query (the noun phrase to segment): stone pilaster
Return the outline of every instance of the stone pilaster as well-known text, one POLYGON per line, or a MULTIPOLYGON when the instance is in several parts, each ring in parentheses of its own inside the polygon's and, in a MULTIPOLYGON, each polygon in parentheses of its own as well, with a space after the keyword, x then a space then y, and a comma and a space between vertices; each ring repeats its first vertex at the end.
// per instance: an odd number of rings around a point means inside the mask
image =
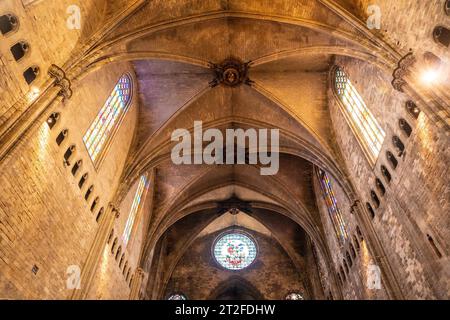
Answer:
POLYGON ((386 254, 378 237, 374 229, 370 218, 366 208, 362 204, 360 200, 355 200, 351 210, 356 216, 359 224, 364 234, 364 238, 368 244, 368 248, 375 262, 382 272, 382 282, 386 287, 386 291, 391 299, 398 300, 404 299, 404 295, 387 258, 386 259, 386 254))
POLYGON ((66 73, 59 66, 52 65, 47 72, 51 79, 41 88, 40 96, 31 103, 25 99, 22 99, 21 105, 18 109, 17 115, 13 116, 4 123, 0 129, 0 161, 5 158, 28 132, 42 123, 50 113, 53 105, 60 103, 66 99, 70 99, 72 95, 71 84, 70 80, 66 77, 66 73))
POLYGON ((131 288, 130 297, 129 295, 129 300, 139 300, 139 295, 141 287, 142 287, 143 281, 145 277, 145 273, 143 269, 142 268, 138 268, 135 272, 132 283, 131 288))
POLYGON ((86 260, 81 272, 80 281, 80 289, 74 290, 70 297, 73 300, 82 300, 86 298, 90 288, 96 270, 109 236, 114 224, 115 219, 120 215, 118 208, 114 204, 110 203, 104 216, 100 221, 100 225, 86 260))

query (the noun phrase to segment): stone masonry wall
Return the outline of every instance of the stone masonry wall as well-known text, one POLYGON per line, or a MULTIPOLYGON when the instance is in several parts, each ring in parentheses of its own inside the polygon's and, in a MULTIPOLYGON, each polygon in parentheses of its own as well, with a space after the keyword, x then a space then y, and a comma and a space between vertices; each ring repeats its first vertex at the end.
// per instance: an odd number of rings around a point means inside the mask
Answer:
POLYGON ((128 64, 122 64, 98 71, 85 78, 81 85, 75 86, 73 98, 55 107, 55 111, 60 112, 61 117, 56 126, 50 130, 43 118, 41 125, 30 133, 0 165, 0 183, 2 190, 0 197, 0 286, 1 298, 32 299, 68 299, 68 292, 66 284, 68 267, 74 265, 82 268, 98 227, 96 217, 101 208, 106 208, 114 193, 128 152, 136 123, 137 101, 132 104, 111 144, 106 157, 97 170, 93 166, 83 142, 82 137, 102 106, 121 74, 130 70, 128 64), (76 145, 76 150, 69 160, 70 166, 64 164, 64 154, 70 145, 76 145), (56 142, 56 138, 63 129, 68 129, 68 135, 59 147, 56 142), (71 170, 78 159, 84 160, 80 170, 73 176, 71 170), (81 189, 77 185, 83 173, 88 173, 89 177, 81 189), (86 202, 85 197, 87 189, 94 184, 94 191, 86 202), (91 211, 92 203, 96 197, 100 197, 97 206, 91 211), (32 271, 34 264, 39 268, 35 275, 32 271))
POLYGON ((129 216, 131 207, 139 184, 139 180, 137 180, 120 205, 121 216, 115 222, 111 241, 105 248, 93 280, 88 297, 90 299, 117 299, 121 300, 128 299, 130 291, 131 279, 134 273, 139 266, 141 253, 145 238, 145 232, 151 210, 149 206, 151 194, 152 185, 149 185, 147 192, 144 191, 139 209, 134 222, 134 226, 129 240, 127 246, 124 245, 122 236, 129 216), (112 252, 112 245, 115 238, 118 238, 118 243, 113 254, 112 252), (116 261, 115 255, 120 245, 122 252, 116 261), (123 253, 123 259, 122 265, 120 262, 123 253))
POLYGON ((84 42, 101 27, 107 2, 103 0, 70 0, 23 2, 16 0, 8 0, 0 2, 0 16, 6 14, 14 14, 19 20, 19 27, 17 31, 4 35, 0 34, 0 126, 16 112, 20 113, 32 100, 30 96, 33 90, 43 84, 48 77, 47 70, 51 64, 62 66, 69 58, 77 46, 84 42), (66 25, 71 15, 67 10, 72 4, 80 8, 81 29, 71 29, 66 25), (22 59, 16 62, 9 48, 20 41, 25 41, 29 44, 30 50, 22 59), (27 84, 22 73, 31 66, 37 66, 41 69, 38 76, 31 86, 27 84))
POLYGON ((391 78, 370 65, 361 61, 342 58, 337 61, 345 70, 367 105, 386 133, 386 137, 379 157, 374 167, 368 162, 352 131, 343 116, 333 91, 329 89, 330 110, 337 142, 345 159, 346 165, 363 203, 369 202, 375 207, 370 195, 371 189, 376 192, 381 202, 373 223, 402 286, 403 293, 409 298, 449 298, 448 274, 449 226, 448 166, 450 155, 448 148, 449 137, 432 123, 422 111, 418 121, 410 116, 405 109, 405 104, 408 99, 406 95, 394 91, 390 84, 391 78), (386 156, 388 150, 396 154, 392 141, 394 135, 398 136, 407 147, 404 157, 397 157, 399 164, 396 169, 389 165, 386 156), (413 128, 411 138, 401 131, 398 122, 403 117, 413 128), (386 193, 383 197, 375 185, 375 177, 380 178, 386 189, 386 193), (388 182, 381 172, 381 165, 386 166, 392 177, 392 181, 388 182), (437 247, 442 257, 436 254, 434 246, 437 247), (433 238, 434 245, 427 238, 427 234, 433 238))
POLYGON ((327 241, 332 257, 334 268, 331 272, 339 273, 340 282, 344 295, 344 299, 386 299, 387 295, 384 287, 376 288, 367 285, 367 279, 370 266, 374 264, 373 259, 367 247, 366 241, 358 234, 357 230, 358 226, 354 214, 350 213, 351 204, 338 182, 328 173, 339 209, 345 222, 348 238, 344 244, 340 244, 337 237, 330 217, 328 211, 317 176, 315 176, 314 182, 314 186, 317 196, 318 206, 322 223, 327 241), (349 270, 347 273, 346 264, 349 270))
POLYGON ((218 286, 224 281, 233 276, 239 276, 252 284, 262 295, 264 299, 275 300, 279 299, 283 300, 288 293, 293 292, 305 292, 300 276, 288 256, 279 245, 274 240, 256 233, 252 233, 258 244, 259 253, 254 263, 246 269, 238 272, 229 271, 218 266, 211 254, 211 246, 220 232, 196 239, 187 250, 175 269, 166 289, 165 297, 174 292, 182 292, 190 299, 196 299, 201 300, 208 299, 218 286))

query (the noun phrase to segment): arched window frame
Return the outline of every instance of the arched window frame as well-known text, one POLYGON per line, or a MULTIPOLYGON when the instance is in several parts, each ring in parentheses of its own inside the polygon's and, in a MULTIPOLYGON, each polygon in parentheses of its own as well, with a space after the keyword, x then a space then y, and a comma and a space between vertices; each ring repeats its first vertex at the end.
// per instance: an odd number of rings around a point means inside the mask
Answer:
POLYGON ((120 244, 116 252, 115 256, 115 260, 118 261, 119 257, 122 252, 122 247, 120 244))
POLYGON ((125 253, 122 253, 122 255, 120 259, 119 266, 120 269, 122 269, 125 258, 125 253))
POLYGON ((112 229, 109 235, 107 242, 107 244, 110 244, 113 238, 114 234, 114 229, 112 229))
POLYGON ((324 201, 327 208, 328 214, 335 232, 339 245, 344 246, 344 245, 348 239, 348 234, 346 228, 346 224, 337 202, 331 183, 327 173, 319 167, 316 171, 318 180, 324 201))
POLYGON ((26 58, 26 57, 30 55, 31 47, 29 43, 25 40, 20 40, 12 45, 10 48, 11 55, 12 55, 16 62, 19 62, 26 58))
POLYGON ((96 218, 96 222, 99 223, 101 218, 102 218, 104 211, 104 207, 102 207, 98 212, 96 218))
POLYGON ((106 154, 113 140, 115 135, 120 127, 132 103, 134 87, 134 80, 130 73, 124 73, 119 79, 114 86, 104 104, 99 111, 84 135, 83 141, 92 162, 95 168, 98 169, 106 154), (119 86, 122 80, 128 81, 129 87, 128 97, 121 108, 119 101, 117 106, 116 103, 120 94, 115 94, 120 90, 119 86), (108 112, 105 123, 101 125, 102 115, 108 112), (111 124, 111 126, 108 131, 108 124, 111 124))
POLYGON ((73 166, 71 172, 74 177, 75 177, 80 170, 82 166, 83 162, 82 159, 79 159, 73 166))
POLYGON ((187 296, 184 294, 180 292, 173 292, 175 293, 171 293, 167 298, 167 300, 188 300, 187 296))
POLYGON ((357 251, 359 252, 360 250, 360 246, 359 241, 356 235, 354 233, 353 238, 353 242, 355 246, 357 251))
POLYGON ((61 117, 61 114, 58 112, 53 112, 47 120, 47 124, 51 130, 52 129, 53 129, 58 122, 61 117))
POLYGON ((363 99, 352 83, 347 74, 341 67, 335 66, 332 70, 332 87, 341 112, 356 138, 366 158, 373 168, 380 154, 386 137, 386 133, 365 103, 363 99), (357 98, 356 102, 353 98, 352 101, 355 103, 351 104, 352 110, 350 110, 349 105, 344 102, 343 95, 338 91, 344 88, 338 88, 337 78, 342 78, 344 77, 351 86, 352 96, 357 98), (351 112, 355 106, 360 108, 361 112, 351 112), (342 76, 338 75, 338 72, 342 72, 342 76), (358 124, 356 119, 359 119, 358 124))
POLYGON ((20 26, 20 21, 18 17, 14 14, 9 12, 8 13, 4 13, 0 14, 0 19, 8 19, 11 24, 11 19, 12 19, 16 22, 12 23, 12 28, 11 30, 4 33, 1 30, 0 32, 0 36, 8 37, 11 36, 19 30, 20 26))
POLYGON ((113 242, 112 246, 111 247, 111 254, 114 254, 115 253, 115 249, 118 243, 118 238, 116 237, 113 242))
POLYGON ((134 196, 133 201, 127 220, 122 236, 122 241, 125 248, 128 244, 132 236, 134 228, 137 218, 139 212, 145 199, 146 195, 149 185, 148 175, 146 174, 141 176, 134 196))
POLYGON ((302 294, 298 292, 290 292, 285 296, 285 300, 305 300, 303 294, 302 294))
POLYGON ((28 85, 30 85, 37 79, 40 74, 41 71, 38 65, 33 65, 24 70, 23 75, 24 79, 28 85))

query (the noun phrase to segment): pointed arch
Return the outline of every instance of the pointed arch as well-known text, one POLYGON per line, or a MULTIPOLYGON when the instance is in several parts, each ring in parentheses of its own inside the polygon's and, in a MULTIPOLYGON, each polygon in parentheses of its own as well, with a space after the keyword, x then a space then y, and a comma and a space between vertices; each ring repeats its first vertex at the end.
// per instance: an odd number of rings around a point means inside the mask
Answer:
POLYGON ((116 84, 110 95, 87 131, 84 136, 83 140, 93 163, 98 166, 114 133, 118 128, 129 106, 132 99, 132 77, 128 74, 123 74, 116 84))

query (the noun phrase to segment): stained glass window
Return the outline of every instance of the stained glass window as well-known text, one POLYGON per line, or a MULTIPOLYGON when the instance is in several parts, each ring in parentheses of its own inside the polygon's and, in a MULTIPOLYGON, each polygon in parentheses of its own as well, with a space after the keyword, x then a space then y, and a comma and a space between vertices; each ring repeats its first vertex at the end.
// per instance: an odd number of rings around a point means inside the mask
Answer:
POLYGON ((386 134, 366 105, 362 98, 346 75, 346 73, 339 68, 336 68, 335 75, 335 89, 341 101, 345 107, 344 110, 347 119, 352 123, 352 127, 358 132, 357 136, 359 140, 365 147, 368 151, 368 156, 373 164, 376 160, 381 150, 386 134))
POLYGON ((287 295, 285 299, 288 300, 304 300, 303 296, 301 294, 297 293, 291 293, 287 295))
POLYGON ((318 172, 318 178, 319 178, 323 196, 328 210, 329 216, 332 222, 337 237, 341 244, 344 244, 348 237, 346 229, 346 225, 343 218, 340 210, 338 206, 336 198, 334 194, 331 182, 326 172, 320 169, 316 172, 318 172))
POLYGON ((177 294, 173 294, 168 297, 168 300, 187 300, 187 298, 184 294, 176 293, 177 294))
POLYGON ((129 240, 135 219, 138 211, 142 196, 143 196, 145 190, 148 186, 147 176, 146 175, 142 175, 139 182, 134 198, 128 218, 126 224, 122 238, 124 246, 125 245, 126 246, 129 240))
POLYGON ((117 126, 120 122, 121 117, 124 115, 131 99, 131 92, 132 80, 130 76, 125 74, 121 77, 107 100, 101 109, 96 118, 84 136, 83 140, 86 146, 92 161, 96 162, 103 148, 117 126))
POLYGON ((255 259, 257 254, 257 250, 255 242, 247 235, 240 233, 228 233, 219 238, 214 245, 214 256, 217 262, 223 267, 230 270, 241 270, 249 266, 255 259))

